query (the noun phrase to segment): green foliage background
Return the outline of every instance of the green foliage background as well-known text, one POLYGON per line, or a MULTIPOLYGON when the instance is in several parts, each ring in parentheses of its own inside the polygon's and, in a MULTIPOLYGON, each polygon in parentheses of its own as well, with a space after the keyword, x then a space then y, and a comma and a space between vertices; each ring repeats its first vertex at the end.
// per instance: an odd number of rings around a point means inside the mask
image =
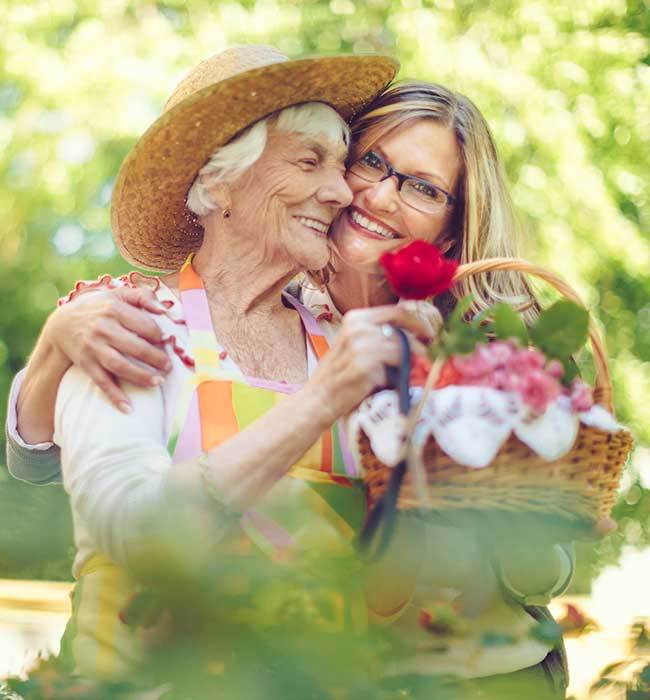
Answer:
MULTIPOLYGON (((6 396, 12 375, 22 367, 47 313, 78 278, 93 278, 103 271, 122 272, 129 268, 115 253, 109 230, 108 207, 113 179, 127 150, 159 112, 165 98, 186 70, 205 56, 236 43, 269 43, 295 57, 317 53, 387 51, 401 60, 401 77, 439 81, 471 96, 490 122, 506 167, 523 230, 525 256, 557 271, 578 289, 602 323, 610 355, 618 417, 633 429, 641 446, 650 442, 650 243, 650 8, 647 0, 584 0, 580 3, 520 0, 367 0, 359 4, 348 0, 141 1, 131 0, 0 0, 3 39, 0 43, 0 289, 0 396, 6 396)), ((38 489, 12 482, 1 468, 0 501, 3 524, 0 539, 0 576, 68 577, 69 528, 63 495, 54 488, 38 489)), ((621 507, 627 519, 616 538, 608 540, 601 556, 611 559, 622 543, 642 544, 648 542, 648 491, 634 474, 650 470, 650 452, 645 448, 636 451, 636 465, 629 482, 637 491, 621 507)))

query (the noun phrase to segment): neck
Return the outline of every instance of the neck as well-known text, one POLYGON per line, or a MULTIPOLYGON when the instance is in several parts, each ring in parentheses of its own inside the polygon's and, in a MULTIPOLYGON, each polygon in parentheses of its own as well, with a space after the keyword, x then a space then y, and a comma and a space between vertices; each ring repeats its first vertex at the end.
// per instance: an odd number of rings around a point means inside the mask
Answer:
POLYGON ((251 315, 270 315, 286 311, 281 298, 281 291, 298 271, 288 260, 269 259, 264 248, 262 237, 234 230, 233 226, 217 214, 205 218, 203 222, 205 230, 204 241, 193 261, 194 266, 203 281, 211 308, 221 316, 235 316, 239 318, 251 315))
POLYGON ((328 285, 328 291, 337 309, 343 314, 352 309, 363 308, 395 303, 397 299, 390 289, 383 275, 361 272, 348 266, 342 265, 337 271, 328 285))

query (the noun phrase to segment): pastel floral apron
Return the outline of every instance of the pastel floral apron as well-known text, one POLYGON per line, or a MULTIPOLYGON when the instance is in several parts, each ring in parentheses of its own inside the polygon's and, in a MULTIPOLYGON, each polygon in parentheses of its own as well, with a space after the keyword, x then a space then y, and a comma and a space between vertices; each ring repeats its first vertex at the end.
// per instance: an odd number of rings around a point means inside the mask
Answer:
MULTIPOLYGON (((365 490, 343 441, 343 431, 335 426, 320 438, 254 508, 245 512, 232 538, 242 554, 255 550, 281 566, 286 553, 309 550, 315 543, 327 551, 352 553, 354 539, 365 517, 365 490)), ((296 389, 290 385, 245 377, 220 345, 213 330, 207 298, 201 279, 195 271, 190 257, 180 270, 179 289, 195 367, 180 392, 168 445, 174 463, 181 463, 215 448, 254 422, 296 389)), ((135 631, 120 620, 120 614, 137 589, 124 570, 102 554, 95 554, 82 568, 73 598, 73 615, 65 640, 79 672, 92 677, 112 678, 125 674, 143 655, 142 646, 135 631)), ((367 613, 360 583, 347 588, 345 594, 331 589, 327 618, 319 621, 329 629, 363 631, 367 621, 367 613)), ((329 346, 314 317, 293 297, 285 294, 284 299, 299 313, 312 349, 318 359, 322 358, 329 346)))

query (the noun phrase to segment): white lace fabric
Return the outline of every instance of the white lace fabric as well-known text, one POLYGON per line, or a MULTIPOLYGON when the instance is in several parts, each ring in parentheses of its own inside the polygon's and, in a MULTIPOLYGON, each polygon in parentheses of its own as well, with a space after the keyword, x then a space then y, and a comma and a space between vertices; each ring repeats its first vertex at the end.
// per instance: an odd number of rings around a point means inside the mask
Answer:
MULTIPOLYGON (((431 434, 441 449, 457 463, 477 469, 489 466, 506 440, 513 434, 539 456, 550 462, 558 459, 570 451, 577 437, 580 423, 613 433, 623 430, 610 413, 600 406, 595 405, 588 411, 577 413, 572 410, 569 398, 562 395, 541 414, 535 414, 524 404, 518 394, 485 387, 463 386, 448 386, 430 393, 412 437, 415 455, 420 456, 428 439, 431 434)), ((398 394, 392 390, 383 390, 366 399, 348 419, 348 438, 358 462, 362 462, 357 448, 360 429, 366 434, 376 458, 388 466, 395 466, 401 458, 406 438, 406 421, 399 413, 398 394)), ((412 403, 419 401, 421 389, 411 389, 412 403)))

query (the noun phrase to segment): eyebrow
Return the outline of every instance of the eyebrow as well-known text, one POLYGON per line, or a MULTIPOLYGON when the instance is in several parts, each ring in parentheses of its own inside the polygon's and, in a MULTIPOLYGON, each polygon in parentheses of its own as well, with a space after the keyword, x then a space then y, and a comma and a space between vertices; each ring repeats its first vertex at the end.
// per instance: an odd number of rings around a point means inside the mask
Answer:
MULTIPOLYGON (((313 139, 305 139, 302 144, 308 148, 315 151, 319 158, 322 160, 328 155, 328 151, 324 148, 322 144, 313 139)), ((348 155, 348 149, 342 144, 334 155, 339 159, 337 160, 345 161, 348 155)))
MULTIPOLYGON (((451 189, 449 184, 440 175, 423 171, 417 171, 414 173, 404 173, 410 176, 429 181, 438 181, 446 189, 451 189)), ((390 162, 390 160, 380 146, 377 145, 370 149, 379 153, 385 161, 390 162)))

